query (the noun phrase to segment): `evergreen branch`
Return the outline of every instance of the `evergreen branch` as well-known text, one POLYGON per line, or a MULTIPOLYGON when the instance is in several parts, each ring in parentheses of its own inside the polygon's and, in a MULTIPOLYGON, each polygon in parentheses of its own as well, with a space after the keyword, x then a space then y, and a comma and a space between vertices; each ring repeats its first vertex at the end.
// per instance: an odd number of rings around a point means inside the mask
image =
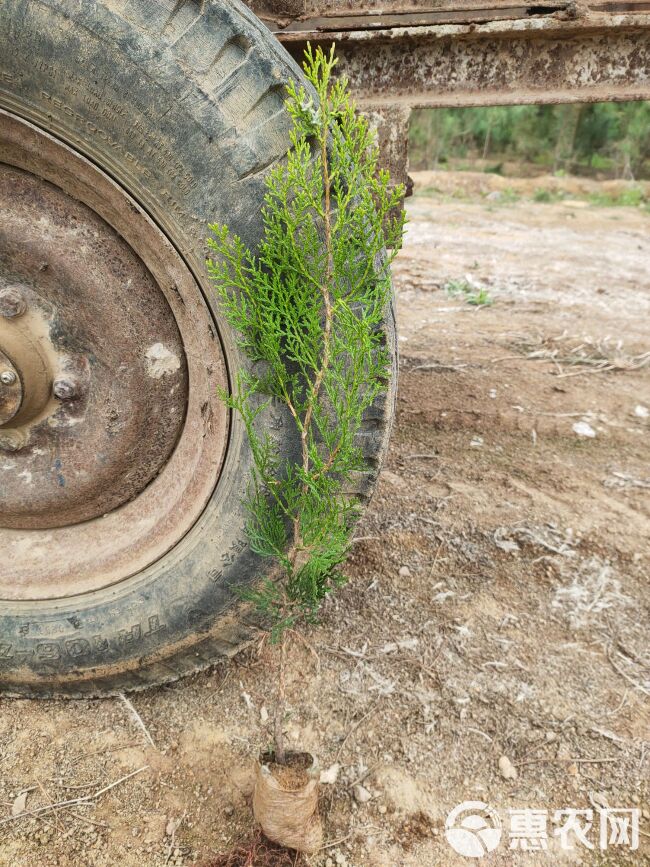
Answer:
POLYGON ((256 365, 254 374, 239 375, 232 393, 220 396, 242 419, 254 461, 245 502, 248 515, 247 532, 252 551, 278 564, 271 578, 247 592, 247 598, 270 619, 273 641, 301 619, 312 620, 325 596, 344 580, 338 568, 349 550, 352 523, 359 511, 358 502, 342 493, 352 474, 366 466, 357 442, 366 410, 385 389, 390 361, 381 326, 390 292, 390 265, 401 240, 403 217, 390 217, 404 190, 390 188, 388 174, 377 170, 378 150, 368 122, 356 113, 344 79, 332 80, 336 56, 308 46, 304 65, 312 90, 290 82, 285 106, 292 121, 291 148, 285 161, 269 172, 262 216, 265 234, 255 254, 223 226, 211 226, 209 272, 218 293, 225 318, 238 333, 241 348, 256 365), (271 397, 284 404, 300 437, 301 459, 297 465, 281 459, 271 438, 263 430, 263 416, 271 397))

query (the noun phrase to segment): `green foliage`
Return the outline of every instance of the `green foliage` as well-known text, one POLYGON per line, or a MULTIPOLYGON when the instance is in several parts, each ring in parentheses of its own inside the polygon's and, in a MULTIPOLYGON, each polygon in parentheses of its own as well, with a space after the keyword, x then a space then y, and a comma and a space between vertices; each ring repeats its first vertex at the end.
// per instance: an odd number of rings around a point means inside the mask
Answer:
POLYGON ((638 187, 629 187, 617 195, 613 195, 605 193, 596 193, 589 196, 590 203, 597 206, 612 207, 620 206, 627 207, 635 207, 648 206, 650 202, 646 199, 644 191, 638 187))
POLYGON ((555 203, 563 201, 566 197, 566 193, 561 190, 555 190, 543 188, 536 188, 533 195, 533 201, 540 203, 555 203))
POLYGON ((364 460, 356 441, 366 410, 386 388, 390 362, 381 327, 391 289, 390 264, 401 242, 404 218, 399 206, 404 189, 390 186, 388 173, 377 169, 378 149, 367 119, 357 114, 344 78, 334 79, 335 56, 307 47, 304 68, 312 88, 289 84, 285 106, 292 120, 291 148, 285 161, 268 173, 263 213, 264 235, 257 251, 251 251, 225 226, 211 225, 209 270, 227 320, 238 332, 240 345, 255 364, 255 373, 239 374, 233 393, 221 397, 243 420, 255 463, 247 493, 248 533, 252 549, 275 564, 270 579, 247 595, 272 620, 274 639, 301 617, 312 618, 326 595, 343 580, 338 569, 345 558, 358 502, 343 493, 354 473, 364 469, 364 460), (299 464, 281 460, 269 435, 258 431, 257 418, 270 399, 285 405, 300 436, 302 455, 299 464))
POLYGON ((500 193, 499 202, 505 204, 511 204, 515 203, 519 200, 519 196, 515 190, 511 187, 505 187, 500 193))
POLYGON ((443 288, 450 297, 462 297, 470 306, 492 306, 493 300, 487 290, 483 287, 477 288, 465 279, 454 279, 446 282, 443 288))
POLYGON ((574 172, 604 171, 615 176, 632 179, 650 178, 650 102, 498 107, 455 109, 421 110, 414 112, 411 127, 411 164, 414 169, 434 169, 451 157, 462 160, 475 159, 492 160, 493 171, 501 169, 497 158, 521 162, 532 162, 552 171, 574 172))

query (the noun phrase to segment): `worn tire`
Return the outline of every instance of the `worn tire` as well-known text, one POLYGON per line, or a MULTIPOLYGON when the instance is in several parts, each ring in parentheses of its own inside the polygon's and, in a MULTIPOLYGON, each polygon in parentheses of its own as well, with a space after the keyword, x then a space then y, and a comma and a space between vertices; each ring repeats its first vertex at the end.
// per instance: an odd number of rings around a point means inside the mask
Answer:
MULTIPOLYGON (((248 363, 237 348, 234 334, 219 316, 203 265, 208 222, 224 222, 254 247, 260 236, 264 171, 285 154, 288 144, 288 121, 282 109, 283 84, 302 73, 253 13, 236 0, 88 0, 4 0, 0 10, 0 106, 67 144, 112 177, 152 219, 180 253, 204 293, 215 320, 229 374, 248 363)), ((263 567, 246 545, 241 500, 251 458, 240 422, 232 417, 224 466, 208 503, 195 525, 172 549, 142 571, 103 589, 61 599, 0 603, 0 690, 19 696, 91 695, 143 688, 176 679, 234 653, 248 637, 247 616, 233 587, 255 580, 263 567)), ((394 377, 387 394, 368 414, 361 438, 369 469, 350 493, 368 497, 385 450, 394 406, 394 377)), ((261 419, 262 426, 279 429, 278 448, 290 458, 298 448, 288 420, 272 406, 261 419)), ((394 350, 393 310, 386 311, 386 339, 394 350)), ((206 405, 217 398, 207 393, 206 405)))

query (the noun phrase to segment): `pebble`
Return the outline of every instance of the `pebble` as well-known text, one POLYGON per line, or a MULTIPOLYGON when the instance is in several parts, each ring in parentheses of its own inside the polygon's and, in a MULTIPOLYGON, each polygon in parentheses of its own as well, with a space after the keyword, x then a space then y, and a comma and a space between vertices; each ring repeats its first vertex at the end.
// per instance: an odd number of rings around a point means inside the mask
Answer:
POLYGON ((596 432, 587 422, 580 421, 573 424, 572 429, 574 433, 581 437, 588 438, 592 438, 596 437, 596 432))
POLYGON ((404 565, 402 565, 399 570, 399 576, 404 577, 408 577, 412 574, 408 566, 404 565))
POLYGON ((516 779, 518 775, 516 769, 508 757, 503 754, 499 759, 498 765, 499 771, 502 777, 507 780, 512 780, 516 779))
POLYGON ((360 784, 356 784, 353 789, 353 795, 356 801, 361 804, 366 803, 370 801, 372 797, 370 791, 360 784))
POLYGON ((320 776, 320 783, 332 785, 337 781, 339 775, 340 769, 340 763, 335 763, 327 769, 321 771, 320 776))

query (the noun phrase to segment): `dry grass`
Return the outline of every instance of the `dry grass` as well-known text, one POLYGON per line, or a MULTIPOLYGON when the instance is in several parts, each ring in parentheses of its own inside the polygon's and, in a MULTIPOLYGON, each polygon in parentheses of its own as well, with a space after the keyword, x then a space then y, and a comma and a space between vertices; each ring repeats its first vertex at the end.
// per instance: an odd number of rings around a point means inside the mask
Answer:
POLYGON ((552 362, 555 366, 558 378, 564 378, 588 374, 608 372, 636 371, 650 366, 650 350, 636 354, 625 352, 623 339, 607 336, 599 340, 588 337, 578 338, 565 332, 558 336, 536 335, 523 335, 516 338, 513 343, 513 348, 525 355, 526 359, 552 362))

